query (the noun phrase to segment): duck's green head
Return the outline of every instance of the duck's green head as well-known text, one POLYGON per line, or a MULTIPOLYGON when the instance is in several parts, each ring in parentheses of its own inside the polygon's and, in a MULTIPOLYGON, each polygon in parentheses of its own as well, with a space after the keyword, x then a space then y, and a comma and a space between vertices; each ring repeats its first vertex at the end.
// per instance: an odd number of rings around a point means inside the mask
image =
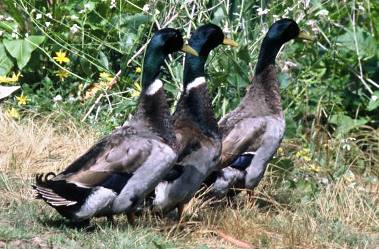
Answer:
POLYGON ((200 27, 192 33, 191 37, 189 40, 189 45, 195 49, 199 54, 199 56, 207 56, 211 50, 222 44, 227 45, 234 46, 238 46, 238 44, 230 39, 226 38, 220 27, 216 25, 208 23, 200 27))
POLYGON ((293 39, 297 38, 309 40, 313 40, 311 36, 306 33, 302 31, 300 31, 300 29, 297 23, 293 20, 288 18, 284 18, 284 19, 279 20, 273 24, 271 26, 268 32, 267 33, 266 38, 272 41, 283 44, 293 39))
POLYGON ((181 51, 192 54, 196 56, 197 56, 197 52, 187 45, 185 43, 182 36, 180 31, 176 29, 170 28, 165 28, 156 32, 152 38, 150 42, 149 47, 162 52, 166 55, 179 51, 181 51))
POLYGON ((263 71, 267 66, 271 64, 275 64, 275 59, 282 45, 287 42, 293 39, 297 38, 309 40, 314 40, 311 36, 306 33, 301 31, 297 23, 293 19, 284 18, 272 24, 265 37, 262 43, 255 74, 257 75, 263 71))

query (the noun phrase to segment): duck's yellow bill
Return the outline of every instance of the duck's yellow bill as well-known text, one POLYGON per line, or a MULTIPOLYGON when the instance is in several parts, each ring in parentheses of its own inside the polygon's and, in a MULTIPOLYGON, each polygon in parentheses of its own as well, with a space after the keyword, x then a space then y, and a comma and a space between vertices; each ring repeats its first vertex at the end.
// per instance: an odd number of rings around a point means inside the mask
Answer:
POLYGON ((190 46, 186 44, 185 43, 181 49, 181 51, 186 52, 184 53, 188 53, 195 56, 199 56, 198 52, 195 50, 190 46))
POLYGON ((296 38, 312 41, 314 41, 314 37, 311 36, 311 35, 304 31, 300 31, 298 37, 296 38))
POLYGON ((238 43, 233 40, 229 38, 224 38, 223 43, 224 45, 228 45, 234 47, 238 47, 239 45, 238 43))

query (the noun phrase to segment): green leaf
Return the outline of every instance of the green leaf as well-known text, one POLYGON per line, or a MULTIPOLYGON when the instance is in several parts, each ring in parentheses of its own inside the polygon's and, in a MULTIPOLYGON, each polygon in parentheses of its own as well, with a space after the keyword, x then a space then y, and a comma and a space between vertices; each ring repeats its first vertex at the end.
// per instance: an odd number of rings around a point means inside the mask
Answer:
POLYGON ((132 48, 136 41, 137 36, 135 34, 131 33, 125 33, 121 38, 120 42, 119 40, 119 45, 122 49, 124 51, 128 51, 132 48))
POLYGON ((223 20, 225 16, 225 12, 223 8, 222 7, 218 7, 214 13, 213 16, 212 23, 219 25, 220 25, 221 21, 222 20, 223 20))
POLYGON ((155 248, 160 249, 165 249, 167 248, 163 245, 158 243, 159 242, 153 241, 151 242, 154 244, 155 248))
POLYGON ((375 54, 376 48, 375 40, 373 39, 371 35, 361 28, 357 27, 355 33, 350 29, 344 34, 340 36, 337 38, 337 42, 341 44, 342 46, 341 50, 350 50, 355 52, 356 48, 355 39, 357 40, 357 43, 361 56, 366 57, 368 58, 373 56, 375 54))
POLYGON ((25 67, 30 59, 31 55, 32 52, 44 41, 45 37, 43 36, 31 36, 29 37, 24 39, 10 40, 4 40, 3 42, 5 46, 6 49, 12 57, 16 59, 18 67, 20 70, 25 67))
POLYGON ((89 12, 93 11, 94 10, 96 6, 96 2, 89 1, 89 2, 84 3, 83 7, 89 12))
POLYGON ((353 119, 341 113, 334 115, 332 115, 329 122, 336 125, 337 126, 337 130, 336 131, 337 137, 340 137, 346 134, 351 130, 365 124, 370 120, 366 118, 354 119, 353 119))
POLYGON ((29 36, 29 37, 24 39, 29 42, 30 42, 33 47, 33 50, 37 48, 35 47, 38 46, 42 44, 45 39, 45 36, 29 36))
POLYGON ((0 45, 0 76, 6 76, 9 72, 13 66, 13 62, 12 61, 8 56, 6 52, 3 44, 1 42, 0 45))
POLYGON ((347 172, 348 168, 346 165, 339 165, 335 172, 334 172, 333 176, 334 178, 338 178, 345 174, 347 172))
POLYGON ((88 60, 84 57, 80 57, 80 64, 81 68, 86 75, 90 77, 94 72, 92 71, 92 67, 88 60))
POLYGON ((278 74, 278 79, 280 83, 280 88, 282 89, 286 89, 288 87, 290 78, 288 74, 289 73, 283 72, 279 73, 278 74))
POLYGON ((369 111, 372 111, 378 108, 379 106, 379 91, 374 91, 372 95, 368 105, 366 109, 369 111))
POLYGON ((124 14, 115 16, 112 20, 113 25, 118 26, 120 26, 120 31, 124 32, 125 33, 137 33, 140 26, 147 23, 151 20, 151 17, 150 17, 141 13, 133 15, 128 15, 124 14))
POLYGON ((246 45, 243 46, 242 45, 237 54, 239 59, 244 61, 247 64, 249 64, 251 60, 250 55, 248 48, 248 46, 246 45))
POLYGON ((99 52, 99 56, 100 58, 99 59, 102 66, 108 70, 109 70, 109 62, 106 55, 101 51, 99 52))
POLYGON ((315 185, 311 182, 306 180, 301 180, 303 179, 299 180, 296 184, 296 189, 304 193, 305 194, 309 194, 314 193, 314 189, 315 190, 313 185, 315 185))

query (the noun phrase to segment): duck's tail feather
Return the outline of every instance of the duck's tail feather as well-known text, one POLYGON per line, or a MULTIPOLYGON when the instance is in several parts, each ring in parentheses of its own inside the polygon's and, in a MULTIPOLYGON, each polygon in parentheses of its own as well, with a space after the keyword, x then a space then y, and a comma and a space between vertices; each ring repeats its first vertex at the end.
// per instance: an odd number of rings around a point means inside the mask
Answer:
POLYGON ((64 180, 56 180, 52 179, 56 176, 54 172, 50 172, 46 174, 36 174, 36 184, 31 186, 36 190, 36 199, 41 199, 51 206, 55 208, 64 207, 68 207, 76 205, 76 204, 81 205, 91 193, 91 190, 92 189, 78 186, 72 183, 67 182, 64 180))

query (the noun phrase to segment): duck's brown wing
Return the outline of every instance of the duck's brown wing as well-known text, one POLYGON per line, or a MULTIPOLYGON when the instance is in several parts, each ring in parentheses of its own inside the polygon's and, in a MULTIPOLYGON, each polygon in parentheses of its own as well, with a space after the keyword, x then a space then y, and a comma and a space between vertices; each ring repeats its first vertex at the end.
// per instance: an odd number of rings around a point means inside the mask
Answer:
POLYGON ((246 118, 235 123, 234 126, 229 128, 227 133, 222 134, 222 148, 220 168, 226 167, 235 160, 237 156, 248 150, 251 145, 259 142, 261 136, 265 131, 266 123, 263 118, 257 117, 255 118, 246 118))
POLYGON ((150 140, 155 138, 142 137, 130 131, 131 128, 123 127, 101 140, 75 161, 64 171, 52 179, 51 180, 59 181, 64 180, 78 186, 87 187, 92 187, 98 185, 113 174, 132 174, 146 159, 149 155, 152 149, 152 144, 150 140))

